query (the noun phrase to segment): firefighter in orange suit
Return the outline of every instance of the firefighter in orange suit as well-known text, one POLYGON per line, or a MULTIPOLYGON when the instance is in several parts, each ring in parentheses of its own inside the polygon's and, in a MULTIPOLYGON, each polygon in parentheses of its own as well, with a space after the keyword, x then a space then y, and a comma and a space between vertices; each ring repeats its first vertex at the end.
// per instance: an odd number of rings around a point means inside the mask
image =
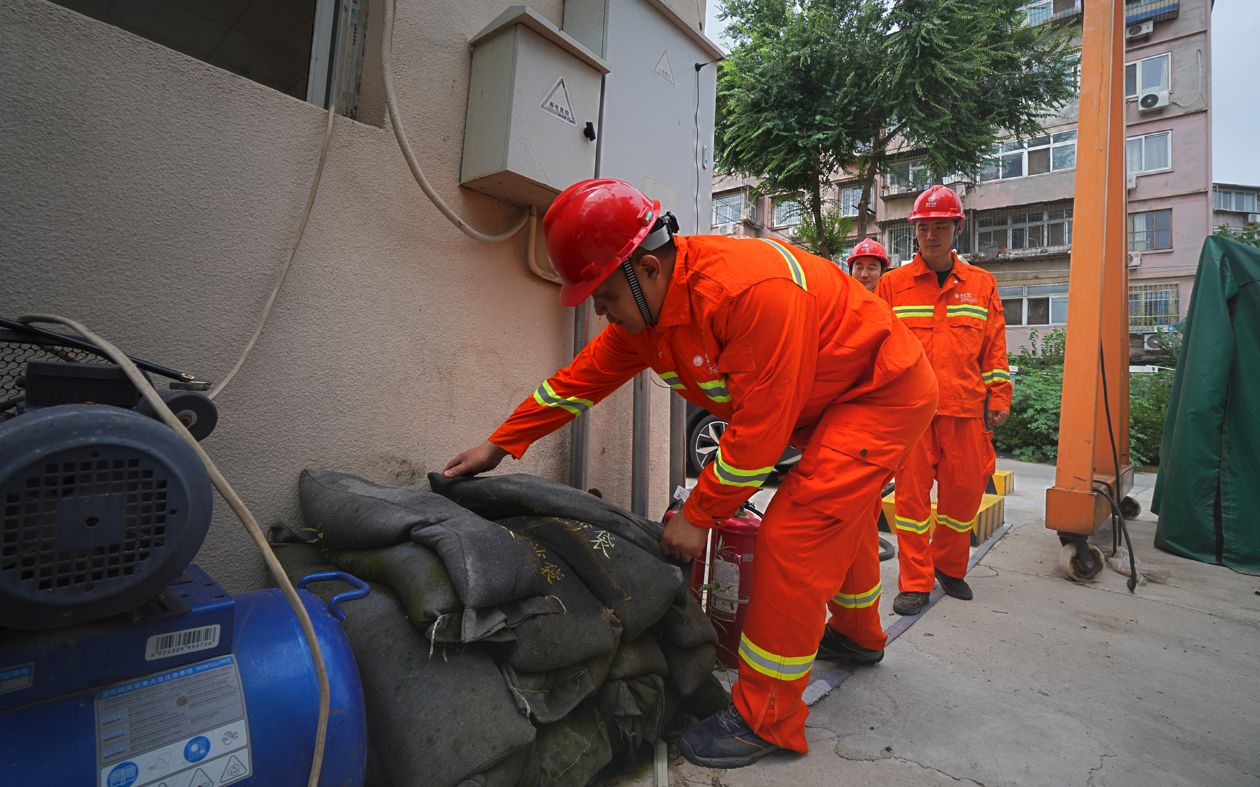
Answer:
POLYGON ((776 493, 759 530, 752 593, 739 650, 740 668, 730 707, 689 727, 679 744, 690 761, 709 767, 740 767, 781 748, 806 752, 804 690, 815 657, 871 662, 881 657, 886 638, 877 615, 880 583, 873 509, 880 490, 927 427, 937 404, 936 382, 921 346, 884 303, 863 289, 833 263, 771 240, 676 236, 677 222, 655 202, 624 182, 604 179, 579 182, 565 190, 547 211, 543 224, 550 257, 563 282, 561 303, 571 307, 592 296, 595 311, 610 323, 570 364, 542 382, 484 444, 461 453, 447 464, 447 476, 493 469, 508 453, 519 458, 531 443, 582 414, 642 370, 651 369, 683 397, 730 421, 714 459, 703 471, 683 509, 665 525, 661 552, 680 561, 702 557, 709 529, 732 514, 766 481, 787 444, 802 448, 802 458, 776 493), (824 607, 830 602, 832 625, 826 626, 824 607))
POLYGON ((947 594, 966 601, 974 596, 965 580, 971 535, 986 486, 996 464, 989 428, 1002 424, 1009 412, 1013 392, 1006 351, 1004 314, 993 275, 960 259, 952 246, 963 225, 964 213, 957 192, 937 184, 918 196, 910 216, 919 250, 912 261, 882 276, 877 292, 921 342, 936 373, 940 391, 939 407, 928 431, 912 450, 896 477, 895 529, 899 540, 899 592, 893 609, 902 616, 920 613, 938 579, 947 594), (932 532, 930 495, 934 479, 938 484, 936 527, 932 532))

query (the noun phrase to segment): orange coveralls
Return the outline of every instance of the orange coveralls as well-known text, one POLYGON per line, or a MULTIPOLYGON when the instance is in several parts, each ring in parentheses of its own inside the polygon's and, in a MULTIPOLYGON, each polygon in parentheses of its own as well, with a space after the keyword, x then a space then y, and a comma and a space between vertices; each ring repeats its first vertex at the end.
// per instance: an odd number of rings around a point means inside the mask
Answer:
POLYGON ((966 575, 970 538, 986 485, 995 468, 995 456, 985 416, 988 411, 1010 411, 1012 387, 1006 351, 1004 314, 993 275, 954 256, 954 266, 942 287, 936 275, 917 254, 911 262, 882 276, 876 291, 922 343, 938 379, 941 400, 929 430, 913 448, 896 477, 895 523, 899 544, 900 592, 930 592, 936 583, 934 569, 959 580, 966 575), (938 484, 937 526, 930 536, 932 481, 938 484))
POLYGON ((675 267, 656 325, 635 335, 609 324, 569 365, 544 381, 488 439, 518 458, 532 442, 583 413, 643 369, 650 368, 686 399, 729 420, 714 461, 705 468, 683 509, 692 524, 711 527, 731 515, 763 484, 788 442, 802 449, 802 458, 775 495, 758 533, 752 592, 740 646, 740 670, 732 695, 739 712, 760 736, 790 750, 806 751, 804 690, 830 607, 833 626, 863 647, 881 649, 886 641, 877 610, 881 589, 874 510, 881 489, 929 424, 937 399, 936 382, 919 343, 884 304, 829 261, 769 240, 678 236, 675 267))

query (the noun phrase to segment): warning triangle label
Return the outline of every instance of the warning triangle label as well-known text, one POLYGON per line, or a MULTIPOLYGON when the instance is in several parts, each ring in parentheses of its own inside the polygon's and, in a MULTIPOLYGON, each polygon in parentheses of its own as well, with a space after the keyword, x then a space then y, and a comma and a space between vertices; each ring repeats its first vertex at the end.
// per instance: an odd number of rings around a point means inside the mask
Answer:
POLYGON ((672 86, 676 87, 676 82, 668 54, 668 50, 663 50, 654 68, 654 72, 672 86))
POLYGON ((231 781, 243 777, 247 772, 247 768, 236 755, 232 755, 227 764, 220 778, 220 784, 227 784, 231 781))
POLYGON ((564 79, 561 76, 540 104, 541 109, 563 120, 573 126, 577 125, 576 119, 564 79))
POLYGON ((189 787, 214 787, 214 782, 203 769, 198 768, 194 774, 189 784, 189 787))

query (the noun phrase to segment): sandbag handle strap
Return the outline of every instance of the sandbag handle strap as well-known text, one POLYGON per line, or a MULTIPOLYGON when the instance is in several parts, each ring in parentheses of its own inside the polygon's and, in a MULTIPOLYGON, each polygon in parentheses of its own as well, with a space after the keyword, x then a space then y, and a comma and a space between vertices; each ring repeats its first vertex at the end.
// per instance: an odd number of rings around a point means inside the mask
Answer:
POLYGON ((337 606, 342 602, 359 599, 367 596, 370 592, 370 587, 366 582, 348 573, 337 571, 312 573, 303 577, 296 585, 296 589, 304 589, 309 583, 324 581, 341 581, 354 587, 356 589, 335 595, 328 603, 329 612, 339 621, 345 621, 345 613, 337 606))

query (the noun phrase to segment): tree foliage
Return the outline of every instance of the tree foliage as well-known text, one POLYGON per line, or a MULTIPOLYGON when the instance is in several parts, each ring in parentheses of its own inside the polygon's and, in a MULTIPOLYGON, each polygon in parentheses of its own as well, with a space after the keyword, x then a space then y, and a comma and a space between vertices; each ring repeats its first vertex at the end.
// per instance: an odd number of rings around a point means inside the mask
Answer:
MULTIPOLYGON (((723 170, 759 179, 762 191, 798 193, 815 226, 824 226, 827 184, 840 168, 857 172, 863 188, 858 220, 859 235, 865 232, 874 176, 902 143, 925 150, 933 174, 974 173, 996 138, 1006 135, 1031 136, 1041 131, 1040 121, 1073 97, 1075 57, 1067 32, 1053 25, 1025 26, 1021 0, 723 0, 721 13, 734 48, 719 70, 717 155, 723 170)), ((817 251, 828 256, 836 251, 824 236, 817 251)))
POLYGON ((1260 247, 1260 223, 1250 223, 1241 228, 1233 228, 1226 225, 1219 225, 1213 234, 1225 237, 1253 246, 1260 247))

